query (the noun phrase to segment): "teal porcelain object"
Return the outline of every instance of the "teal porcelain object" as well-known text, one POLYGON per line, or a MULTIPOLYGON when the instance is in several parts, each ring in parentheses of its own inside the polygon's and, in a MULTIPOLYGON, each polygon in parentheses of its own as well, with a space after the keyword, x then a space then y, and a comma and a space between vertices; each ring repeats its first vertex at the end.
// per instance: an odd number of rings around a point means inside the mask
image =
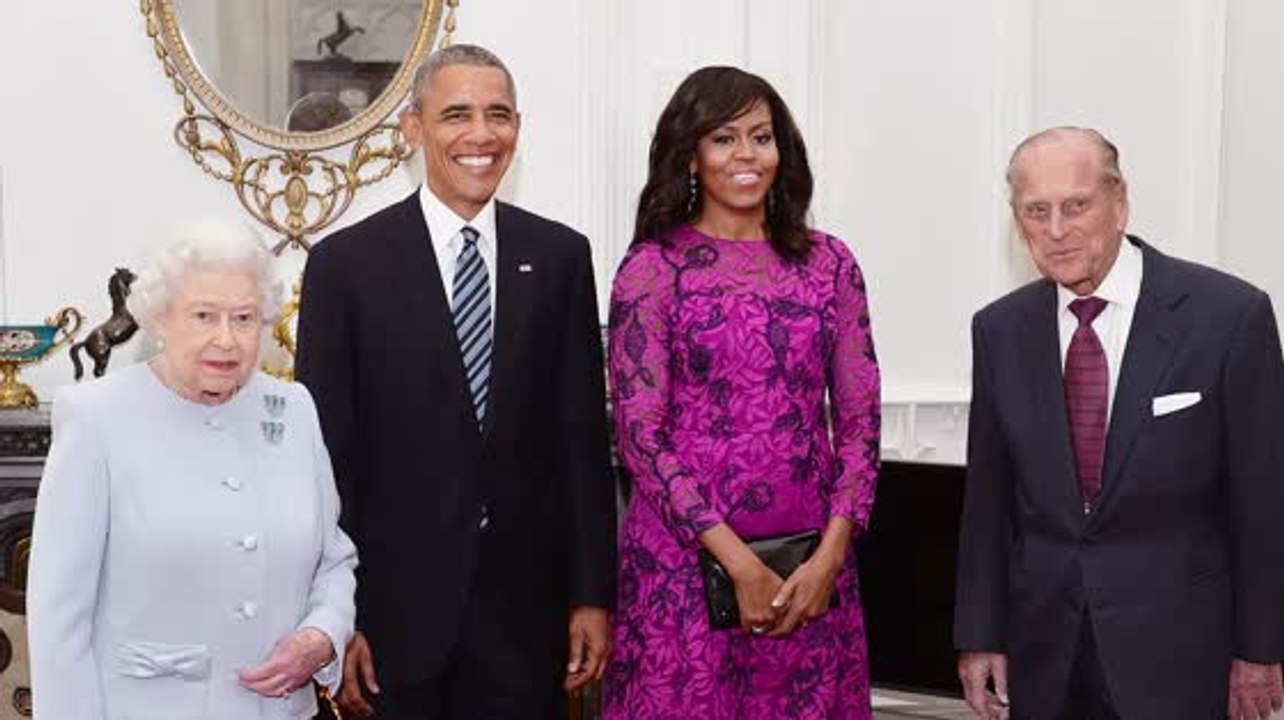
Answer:
POLYGON ((76 309, 68 307, 60 310, 41 325, 0 325, 0 408, 29 408, 38 406, 38 399, 32 388, 16 379, 19 366, 29 363, 37 362, 72 340, 81 327, 83 318, 76 309))

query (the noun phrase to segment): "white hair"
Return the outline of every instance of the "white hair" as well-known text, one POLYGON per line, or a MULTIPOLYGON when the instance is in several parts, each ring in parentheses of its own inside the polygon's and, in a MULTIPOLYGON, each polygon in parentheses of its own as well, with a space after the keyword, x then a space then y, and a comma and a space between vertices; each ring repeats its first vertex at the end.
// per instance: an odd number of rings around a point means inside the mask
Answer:
POLYGON ((255 278, 265 324, 274 323, 280 313, 284 300, 284 283, 273 274, 273 258, 254 229, 244 222, 212 218, 177 225, 165 234, 168 239, 165 245, 152 253, 137 275, 127 300, 128 308, 145 332, 153 335, 156 322, 179 292, 190 272, 206 269, 244 269, 255 278))
POLYGON ((1125 179, 1120 167, 1119 151, 1115 145, 1096 129, 1076 126, 1059 126, 1046 129, 1028 137, 1019 144, 1011 154, 1005 176, 1008 185, 1010 199, 1015 202, 1018 182, 1018 165, 1024 151, 1033 146, 1048 141, 1060 140, 1073 136, 1085 137, 1096 144, 1099 151, 1103 183, 1110 187, 1125 187, 1125 179))

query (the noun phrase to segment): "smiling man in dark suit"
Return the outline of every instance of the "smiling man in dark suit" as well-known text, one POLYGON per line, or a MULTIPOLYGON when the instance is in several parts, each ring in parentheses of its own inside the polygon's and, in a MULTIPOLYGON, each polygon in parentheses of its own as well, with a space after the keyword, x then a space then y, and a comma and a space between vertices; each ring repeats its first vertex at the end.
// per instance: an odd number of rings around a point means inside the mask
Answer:
POLYGON ((1115 147, 1094 130, 1056 127, 1027 139, 1014 151, 1008 174, 1014 218, 1044 279, 1017 290, 977 313, 973 325, 974 362, 966 492, 959 550, 955 632, 961 678, 969 704, 980 717, 998 717, 1010 691, 1012 717, 1044 720, 1265 718, 1282 704, 1279 660, 1284 659, 1284 572, 1278 562, 1284 542, 1284 364, 1270 299, 1262 291, 1224 273, 1166 256, 1125 231, 1130 206, 1115 147))
POLYGON ((357 634, 348 653, 341 701, 354 713, 388 720, 455 718, 508 720, 565 717, 564 691, 600 677, 610 650, 607 610, 613 599, 615 504, 608 457, 601 345, 589 244, 574 230, 493 199, 514 152, 520 125, 512 76, 494 55, 476 46, 454 45, 433 54, 416 75, 411 106, 401 117, 406 140, 422 150, 428 179, 416 194, 317 244, 305 266, 296 375, 316 397, 343 504, 343 524, 359 548, 357 634))

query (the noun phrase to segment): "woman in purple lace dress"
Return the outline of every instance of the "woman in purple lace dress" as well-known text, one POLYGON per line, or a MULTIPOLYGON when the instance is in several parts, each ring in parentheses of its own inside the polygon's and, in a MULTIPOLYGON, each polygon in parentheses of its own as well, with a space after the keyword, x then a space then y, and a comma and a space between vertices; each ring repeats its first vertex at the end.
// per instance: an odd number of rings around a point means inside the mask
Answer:
POLYGON ((779 95, 763 79, 733 68, 711 67, 696 71, 683 82, 661 116, 651 145, 649 179, 641 195, 633 244, 615 279, 610 311, 610 373, 619 454, 635 485, 621 533, 621 570, 614 657, 607 675, 605 716, 611 720, 867 719, 871 717, 863 620, 851 537, 868 525, 879 464, 879 380, 862 274, 845 243, 805 225, 813 185, 801 136, 779 95), (705 547, 726 567, 734 582, 743 627, 719 632, 709 625, 696 553, 705 547), (823 540, 812 557, 788 577, 779 577, 751 552, 744 541, 804 531, 821 530, 823 540))

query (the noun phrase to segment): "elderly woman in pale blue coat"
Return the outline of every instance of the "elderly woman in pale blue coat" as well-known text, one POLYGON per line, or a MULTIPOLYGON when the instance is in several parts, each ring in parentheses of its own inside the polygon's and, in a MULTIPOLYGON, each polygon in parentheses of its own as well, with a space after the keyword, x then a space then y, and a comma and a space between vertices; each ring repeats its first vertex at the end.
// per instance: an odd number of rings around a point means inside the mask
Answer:
POLYGON ((27 599, 34 709, 37 720, 254 720, 311 718, 317 710, 312 678, 335 691, 341 678, 342 654, 353 627, 355 548, 338 525, 339 508, 329 460, 311 397, 301 385, 279 381, 256 370, 261 335, 281 306, 281 284, 270 276, 270 257, 249 227, 207 223, 190 227, 139 276, 130 303, 135 316, 163 349, 152 359, 58 393, 53 410, 53 442, 38 496, 27 599))

